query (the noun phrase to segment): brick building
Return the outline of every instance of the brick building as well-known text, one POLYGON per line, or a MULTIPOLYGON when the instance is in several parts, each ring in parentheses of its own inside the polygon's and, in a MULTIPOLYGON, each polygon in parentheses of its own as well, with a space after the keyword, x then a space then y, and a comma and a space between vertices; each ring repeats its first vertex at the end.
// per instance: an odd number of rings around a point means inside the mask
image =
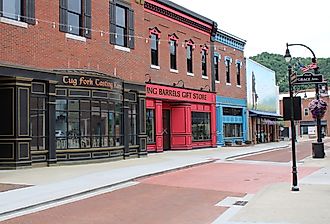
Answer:
MULTIPOLYGON (((214 56, 231 57, 234 62, 243 62, 243 49, 238 50, 225 41, 218 48, 216 44, 217 23, 169 1, 163 0, 132 1, 128 0, 95 0, 23 1, 0 0, 0 98, 7 109, 0 111, 0 166, 8 168, 99 160, 107 160, 128 158, 146 155, 150 151, 160 152, 167 149, 189 149, 216 145, 216 93, 244 99, 245 79, 242 71, 241 88, 216 82, 216 71, 225 74, 225 66, 214 62, 214 56)), ((234 66, 230 69, 235 78, 234 66)))

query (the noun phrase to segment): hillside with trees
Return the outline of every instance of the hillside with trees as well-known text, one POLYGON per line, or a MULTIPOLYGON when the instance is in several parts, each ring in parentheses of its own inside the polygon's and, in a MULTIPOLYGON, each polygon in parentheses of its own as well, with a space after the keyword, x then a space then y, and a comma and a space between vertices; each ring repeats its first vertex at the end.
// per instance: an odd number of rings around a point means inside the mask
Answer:
MULTIPOLYGON (((264 52, 257 55, 249 58, 259 63, 272 70, 276 72, 276 82, 279 87, 280 92, 288 92, 288 73, 287 68, 288 64, 285 61, 283 55, 264 52)), ((319 73, 324 75, 324 79, 328 81, 328 86, 330 79, 330 58, 318 58, 317 63, 319 67, 319 73)), ((299 68, 299 63, 306 66, 311 64, 311 58, 292 58, 291 64, 296 72, 297 71, 298 75, 302 73, 299 68)), ((314 88, 314 86, 303 85, 298 87, 299 88, 307 89, 308 88, 314 88)))

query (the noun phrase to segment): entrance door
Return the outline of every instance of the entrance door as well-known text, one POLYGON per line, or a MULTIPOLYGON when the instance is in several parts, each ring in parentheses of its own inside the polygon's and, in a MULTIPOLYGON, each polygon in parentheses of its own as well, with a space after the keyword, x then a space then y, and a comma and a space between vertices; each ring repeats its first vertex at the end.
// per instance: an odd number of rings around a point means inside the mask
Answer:
POLYGON ((170 110, 163 110, 163 149, 165 150, 169 150, 170 148, 170 110))

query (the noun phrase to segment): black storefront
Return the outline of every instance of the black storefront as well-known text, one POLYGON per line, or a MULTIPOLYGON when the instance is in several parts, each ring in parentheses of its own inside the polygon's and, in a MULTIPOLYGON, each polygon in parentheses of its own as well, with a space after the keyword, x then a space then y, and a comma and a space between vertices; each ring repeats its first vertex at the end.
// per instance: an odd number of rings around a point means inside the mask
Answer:
POLYGON ((50 165, 54 164, 112 160, 117 159, 124 159, 146 155, 145 100, 145 85, 129 83, 117 78, 93 71, 79 70, 61 70, 51 71, 35 70, 5 65, 0 65, 0 97, 3 107, 0 113, 0 166, 4 168, 15 168, 36 165, 50 165))

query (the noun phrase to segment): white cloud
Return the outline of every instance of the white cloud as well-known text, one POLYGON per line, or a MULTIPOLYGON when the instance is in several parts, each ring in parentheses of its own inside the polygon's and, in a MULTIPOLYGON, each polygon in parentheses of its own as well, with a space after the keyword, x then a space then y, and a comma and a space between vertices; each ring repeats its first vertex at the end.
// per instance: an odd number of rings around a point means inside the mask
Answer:
MULTIPOLYGON (((317 57, 330 57, 330 27, 329 23, 330 19, 330 13, 328 13, 330 6, 330 2, 323 0, 315 0, 311 1, 303 0, 248 0, 225 1, 219 0, 205 0, 201 1, 195 0, 171 0, 178 4, 217 22, 219 28, 248 41, 245 50, 245 56, 252 56, 265 51, 272 53, 285 54, 286 42, 293 43, 300 43, 309 46, 315 53, 317 57)), ((301 47, 292 47, 290 50, 293 57, 311 57, 311 53, 307 50, 301 47)))

